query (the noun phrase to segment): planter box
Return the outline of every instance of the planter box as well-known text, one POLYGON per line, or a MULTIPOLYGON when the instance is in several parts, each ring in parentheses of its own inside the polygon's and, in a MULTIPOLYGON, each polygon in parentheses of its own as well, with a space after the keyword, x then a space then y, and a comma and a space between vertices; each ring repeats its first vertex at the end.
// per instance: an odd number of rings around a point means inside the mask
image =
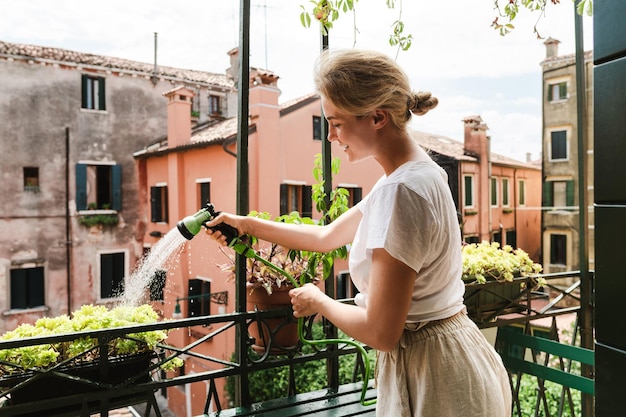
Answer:
POLYGON ((521 302, 525 301, 523 298, 528 294, 525 285, 527 278, 516 278, 511 282, 488 282, 484 284, 472 283, 466 283, 464 297, 464 301, 468 311, 468 315, 476 322, 482 322, 489 321, 500 315, 523 312, 526 308, 521 302))
MULTIPOLYGON (((5 391, 15 387, 19 384, 24 384, 8 394, 7 400, 9 405, 17 405, 58 398, 79 394, 95 393, 109 390, 113 391, 128 384, 133 384, 152 381, 148 371, 155 356, 154 352, 147 352, 142 354, 133 355, 126 357, 110 358, 108 372, 101 368, 98 360, 83 363, 73 366, 63 366, 46 373, 26 372, 7 376, 0 378, 0 390, 5 391)), ((84 404, 72 404, 54 409, 55 413, 76 411, 78 416, 84 404)), ((116 395, 112 392, 108 398, 115 401, 127 399, 129 405, 141 401, 133 401, 138 395, 116 395)), ((41 412, 29 412, 18 416, 42 416, 41 412)), ((87 408, 98 407, 98 400, 88 404, 87 408)), ((145 401, 145 393, 140 395, 145 401)))

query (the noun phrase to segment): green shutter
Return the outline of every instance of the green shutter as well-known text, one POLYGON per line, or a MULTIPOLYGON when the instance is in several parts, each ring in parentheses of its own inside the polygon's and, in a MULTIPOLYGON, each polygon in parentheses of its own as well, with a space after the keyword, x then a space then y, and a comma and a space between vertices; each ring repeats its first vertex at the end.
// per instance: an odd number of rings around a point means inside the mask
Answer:
POLYGON ((549 181, 545 181, 547 182, 544 182, 543 191, 543 206, 546 207, 552 207, 553 205, 553 182, 549 181))
MULTIPOLYGON (((99 101, 97 109, 102 111, 106 110, 105 99, 105 79, 102 77, 98 77, 99 99, 99 101)), ((95 107, 95 102, 94 105, 95 107)))
POLYGON ((88 103, 87 102, 87 96, 89 79, 87 75, 83 74, 81 77, 81 107, 83 108, 87 108, 88 103))
POLYGON ((562 99, 566 99, 567 97, 567 82, 564 82, 559 85, 559 98, 562 99))
POLYGON ((548 100, 549 102, 553 100, 553 85, 549 84, 548 85, 548 100))
POLYGON ((574 181, 569 179, 566 183, 566 203, 568 207, 573 207, 575 204, 574 185, 574 181))
POLYGON ((87 210, 87 164, 76 164, 76 210, 87 210))
POLYGON ((112 197, 111 208, 117 211, 121 211, 122 207, 122 187, 121 178, 122 174, 121 165, 113 165, 112 168, 112 197))

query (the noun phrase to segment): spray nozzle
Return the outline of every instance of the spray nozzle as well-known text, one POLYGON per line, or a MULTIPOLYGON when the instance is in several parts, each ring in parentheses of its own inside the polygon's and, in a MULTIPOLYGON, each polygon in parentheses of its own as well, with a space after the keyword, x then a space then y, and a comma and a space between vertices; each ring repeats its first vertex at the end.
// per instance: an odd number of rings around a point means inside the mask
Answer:
MULTIPOLYGON (((187 239, 190 240, 200 232, 202 226, 206 227, 206 223, 215 217, 220 213, 215 211, 214 206, 209 202, 204 207, 194 214, 184 218, 177 223, 177 228, 182 235, 187 239)), ((228 242, 229 242, 238 237, 238 231, 233 227, 225 223, 221 223, 209 229, 219 231, 226 237, 228 242)))

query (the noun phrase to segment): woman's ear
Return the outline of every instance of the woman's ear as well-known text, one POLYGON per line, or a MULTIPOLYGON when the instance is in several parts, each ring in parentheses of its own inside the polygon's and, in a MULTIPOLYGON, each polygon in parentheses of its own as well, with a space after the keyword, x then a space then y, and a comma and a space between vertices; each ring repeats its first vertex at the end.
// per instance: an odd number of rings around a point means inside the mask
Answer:
POLYGON ((373 119, 375 128, 380 128, 384 127, 387 123, 389 119, 389 116, 387 111, 382 109, 377 109, 373 111, 373 119))

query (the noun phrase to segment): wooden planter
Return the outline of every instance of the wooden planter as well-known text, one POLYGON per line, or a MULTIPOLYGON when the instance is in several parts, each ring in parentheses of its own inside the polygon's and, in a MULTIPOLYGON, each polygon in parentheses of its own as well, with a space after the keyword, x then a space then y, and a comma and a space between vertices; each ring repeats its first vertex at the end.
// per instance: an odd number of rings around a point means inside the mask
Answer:
POLYGON ((484 284, 472 283, 466 283, 465 288, 464 301, 468 311, 468 315, 476 322, 482 322, 489 321, 500 315, 522 312, 527 308, 523 303, 528 292, 525 285, 527 278, 515 278, 510 282, 504 282, 490 281, 484 284))
MULTIPOLYGON (((248 330, 249 335, 254 339, 252 347, 257 353, 263 354, 269 349, 271 354, 276 354, 285 353, 297 347, 299 340, 296 320, 291 316, 288 318, 267 318, 256 320, 250 323, 248 330)), ((271 295, 262 287, 256 287, 248 283, 247 286, 247 307, 248 311, 280 309, 287 309, 291 312, 291 303, 289 295, 289 288, 283 287, 274 289, 271 295)))
MULTIPOLYGON (((118 388, 133 384, 152 381, 149 371, 155 352, 147 352, 134 355, 109 359, 108 372, 104 371, 98 360, 81 363, 77 365, 59 367, 54 369, 54 372, 36 373, 31 371, 18 374, 8 375, 0 378, 0 390, 5 391, 17 387, 14 391, 10 392, 8 400, 10 405, 17 405, 65 397, 80 394, 95 393, 108 390, 114 391, 118 388)), ((61 412, 71 413, 75 409, 78 416, 84 406, 90 408, 99 406, 96 400, 93 404, 69 404, 54 409, 55 415, 61 412)), ((113 395, 108 396, 111 400, 124 402, 126 398, 129 405, 136 403, 134 395, 113 395)), ((42 416, 41 412, 27 413, 18 416, 42 416)))

